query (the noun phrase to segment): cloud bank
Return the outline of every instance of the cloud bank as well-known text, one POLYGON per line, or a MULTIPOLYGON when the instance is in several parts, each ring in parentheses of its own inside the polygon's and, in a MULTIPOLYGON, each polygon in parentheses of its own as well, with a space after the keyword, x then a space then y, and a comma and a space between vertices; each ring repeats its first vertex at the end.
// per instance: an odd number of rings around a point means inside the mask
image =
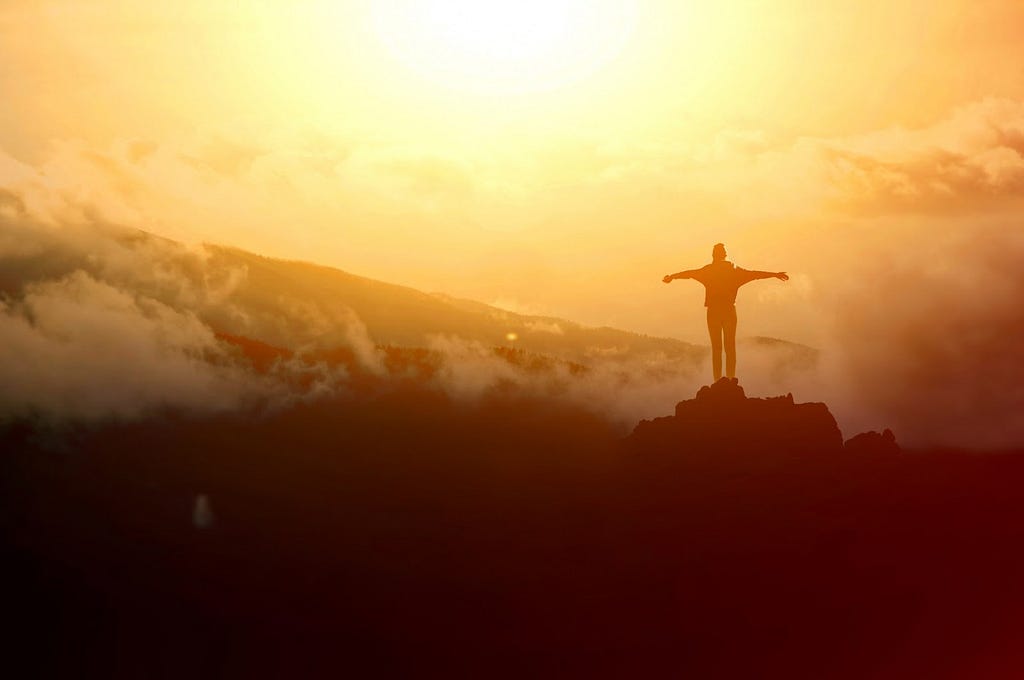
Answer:
POLYGON ((131 293, 99 281, 79 270, 63 278, 29 285, 17 300, 0 303, 0 342, 4 347, 0 362, 0 415, 11 416, 55 415, 73 420, 93 420, 107 417, 134 418, 164 409, 203 413, 240 408, 266 396, 269 388, 230 363, 224 347, 194 314, 173 309, 155 299, 131 293))

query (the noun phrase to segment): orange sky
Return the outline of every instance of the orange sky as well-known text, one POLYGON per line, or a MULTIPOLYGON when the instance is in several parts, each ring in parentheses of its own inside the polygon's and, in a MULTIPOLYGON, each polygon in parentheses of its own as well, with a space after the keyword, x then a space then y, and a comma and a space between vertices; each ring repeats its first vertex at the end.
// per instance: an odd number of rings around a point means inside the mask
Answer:
POLYGON ((535 54, 495 61, 472 50, 517 48, 517 41, 480 40, 479 32, 520 20, 514 13, 440 40, 394 21, 410 2, 258 0, 233 6, 190 0, 168 4, 107 0, 6 0, 0 8, 0 187, 52 222, 107 219, 180 239, 233 244, 269 255, 317 261, 364 275, 525 310, 704 342, 699 285, 661 284, 661 275, 706 262, 713 242, 724 241, 740 266, 790 271, 792 281, 755 283, 740 296, 741 334, 766 334, 817 344, 825 342, 836 301, 915 253, 928 253, 929 269, 948 267, 974 229, 993 239, 1014 230, 1024 184, 1024 5, 1016 1, 699 2, 640 0, 527 4, 543 23, 547 6, 563 12, 535 54))

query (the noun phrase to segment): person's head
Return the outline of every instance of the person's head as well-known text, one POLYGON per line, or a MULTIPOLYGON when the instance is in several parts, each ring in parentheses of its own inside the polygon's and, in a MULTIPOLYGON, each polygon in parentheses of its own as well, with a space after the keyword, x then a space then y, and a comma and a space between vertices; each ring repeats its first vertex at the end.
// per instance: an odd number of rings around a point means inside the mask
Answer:
POLYGON ((716 243, 713 248, 712 255, 713 261, 721 261, 725 260, 726 256, 726 250, 724 244, 720 243, 716 243))

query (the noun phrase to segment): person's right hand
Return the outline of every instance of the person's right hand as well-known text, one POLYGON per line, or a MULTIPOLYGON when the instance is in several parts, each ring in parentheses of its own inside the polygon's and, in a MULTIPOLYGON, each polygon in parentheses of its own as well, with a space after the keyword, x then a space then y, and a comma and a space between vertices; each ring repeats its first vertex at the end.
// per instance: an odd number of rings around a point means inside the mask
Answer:
POLYGON ((775 274, 775 277, 783 281, 787 281, 789 278, 788 274, 785 272, 779 272, 775 274))
POLYGON ((662 278, 663 282, 667 284, 670 283, 673 279, 671 275, 667 275, 662 278))

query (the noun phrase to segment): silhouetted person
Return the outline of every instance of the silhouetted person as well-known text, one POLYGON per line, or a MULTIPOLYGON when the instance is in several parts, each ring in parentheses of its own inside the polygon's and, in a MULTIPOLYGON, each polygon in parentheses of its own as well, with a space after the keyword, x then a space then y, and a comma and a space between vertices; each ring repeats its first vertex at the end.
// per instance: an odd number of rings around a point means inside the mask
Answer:
POLYGON ((724 345, 726 360, 726 376, 734 379, 736 360, 735 342, 737 323, 735 300, 739 287, 753 280, 775 278, 785 281, 790 277, 784 272, 747 271, 726 260, 726 250, 724 244, 718 243, 713 247, 711 263, 699 269, 683 271, 665 276, 662 282, 669 283, 675 279, 695 279, 704 285, 706 293, 704 303, 707 308, 707 323, 711 341, 714 380, 718 381, 722 376, 722 350, 724 345))

